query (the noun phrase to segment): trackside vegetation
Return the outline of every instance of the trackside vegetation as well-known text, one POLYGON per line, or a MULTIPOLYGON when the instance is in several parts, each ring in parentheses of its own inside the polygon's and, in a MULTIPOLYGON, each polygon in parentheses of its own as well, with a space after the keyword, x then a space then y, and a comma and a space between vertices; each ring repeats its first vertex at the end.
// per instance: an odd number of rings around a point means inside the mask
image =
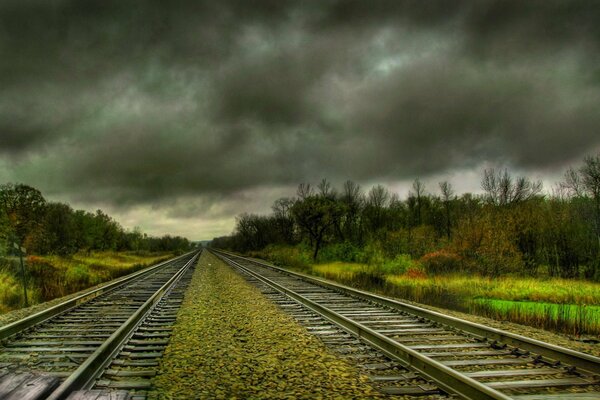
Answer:
POLYGON ((68 204, 47 201, 39 190, 25 184, 0 184, 0 313, 25 306, 20 256, 24 256, 26 279, 29 305, 63 296, 129 273, 171 255, 178 254, 191 248, 192 244, 185 238, 172 236, 154 237, 146 235, 138 227, 131 231, 125 229, 116 221, 102 211, 90 212, 72 209, 68 204))
MULTIPOLYGON (((171 258, 174 255, 166 252, 153 253, 135 252, 116 252, 112 251, 100 252, 94 252, 89 253, 83 252, 68 256, 49 255, 41 256, 28 255, 26 264, 27 268, 28 296, 29 304, 37 304, 68 295, 99 284, 134 272, 152 264, 171 258)), ((0 266, 0 314, 23 307, 23 290, 20 279, 18 261, 14 259, 4 258, 0 266)))
POLYGON ((348 181, 338 190, 324 179, 315 187, 305 183, 299 185, 296 196, 277 200, 270 215, 243 214, 238 217, 235 231, 230 236, 213 239, 212 246, 262 257, 281 265, 367 289, 423 303, 574 334, 600 334, 600 155, 586 157, 580 166, 566 171, 564 180, 545 192, 541 184, 526 177, 515 177, 507 170, 486 169, 481 175, 482 194, 456 194, 450 182, 443 182, 431 193, 420 180, 416 178, 406 199, 402 199, 381 184, 365 192, 356 182, 348 181))

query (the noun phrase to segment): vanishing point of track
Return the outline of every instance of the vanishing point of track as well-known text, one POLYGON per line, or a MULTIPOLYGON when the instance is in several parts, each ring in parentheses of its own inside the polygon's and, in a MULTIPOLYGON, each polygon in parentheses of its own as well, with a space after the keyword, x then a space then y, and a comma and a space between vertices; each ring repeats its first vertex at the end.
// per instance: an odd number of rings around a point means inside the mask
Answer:
POLYGON ((432 394, 444 392, 467 399, 510 399, 533 400, 568 399, 600 399, 600 358, 446 315, 399 301, 279 268, 263 262, 220 251, 213 252, 238 270, 250 281, 258 286, 277 303, 305 324, 310 331, 320 333, 325 343, 335 343, 344 355, 356 359, 371 359, 370 364, 364 364, 372 374, 370 378, 388 394, 432 394), (411 384, 419 379, 426 384, 411 384))
POLYGON ((148 377, 152 376, 167 342, 186 288, 191 278, 199 253, 195 251, 135 273, 36 314, 0 328, 0 366, 12 373, 40 372, 61 378, 63 382, 46 397, 53 400, 64 399, 73 391, 85 389, 122 389, 134 391, 134 398, 145 398, 145 390, 150 386, 148 377))

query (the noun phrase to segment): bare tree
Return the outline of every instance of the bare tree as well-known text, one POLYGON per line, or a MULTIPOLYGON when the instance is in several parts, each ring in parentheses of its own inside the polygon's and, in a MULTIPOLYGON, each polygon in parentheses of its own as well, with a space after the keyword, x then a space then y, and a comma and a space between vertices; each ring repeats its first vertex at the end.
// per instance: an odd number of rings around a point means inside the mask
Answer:
POLYGON ((425 186, 417 177, 413 182, 412 186, 414 191, 414 195, 416 200, 417 225, 417 226, 421 225, 421 221, 422 199, 423 195, 424 197, 425 191, 425 186))
POLYGON ((595 227, 599 250, 600 252, 600 154, 595 156, 589 156, 584 159, 584 165, 576 171, 571 168, 566 172, 563 186, 569 190, 575 195, 581 197, 590 197, 594 203, 595 227))
POLYGON ((323 178, 319 184, 318 183, 319 194, 323 197, 328 198, 334 200, 337 196, 337 194, 335 190, 327 179, 323 178))
POLYGON ((343 191, 340 197, 341 204, 343 205, 345 215, 344 218, 344 225, 343 229, 346 238, 350 238, 359 239, 361 230, 360 221, 361 223, 360 215, 365 203, 364 195, 359 184, 349 180, 343 184, 343 191))
POLYGON ((293 205, 295 200, 291 198, 284 197, 279 199, 275 201, 272 207, 273 213, 277 227, 283 240, 287 243, 292 243, 294 234, 294 223, 292 214, 291 209, 293 205))
POLYGON ((314 190, 309 183, 300 183, 297 189, 297 196, 301 199, 303 200, 314 195, 314 190))
POLYGON ((485 169, 481 184, 483 189, 486 193, 486 201, 497 206, 502 206, 519 203, 533 198, 541 192, 543 187, 541 181, 532 181, 524 177, 519 177, 515 180, 509 173, 507 169, 503 171, 497 171, 493 168, 485 169))
POLYGON ((373 231, 376 231, 383 226, 383 218, 385 210, 389 203, 390 195, 389 191, 383 185, 375 185, 368 193, 368 197, 365 211, 373 231))
POLYGON ((450 207, 450 203, 454 196, 454 191, 451 184, 447 180, 439 183, 440 188, 442 196, 442 200, 444 205, 446 221, 446 228, 447 238, 450 239, 451 235, 451 224, 450 207))
POLYGON ((390 193, 385 187, 381 185, 376 186, 372 187, 368 194, 368 201, 370 205, 378 209, 382 209, 386 207, 388 203, 390 197, 390 193))
POLYGON ((344 183, 341 199, 344 203, 349 204, 356 206, 360 205, 361 201, 362 201, 363 193, 359 185, 352 181, 349 180, 344 183))

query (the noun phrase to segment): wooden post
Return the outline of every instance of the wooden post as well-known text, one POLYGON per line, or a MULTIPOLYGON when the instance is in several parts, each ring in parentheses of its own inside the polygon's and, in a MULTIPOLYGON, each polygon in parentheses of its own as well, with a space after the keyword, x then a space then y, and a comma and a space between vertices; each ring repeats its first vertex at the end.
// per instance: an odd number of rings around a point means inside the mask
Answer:
POLYGON ((23 287, 24 297, 25 303, 25 307, 28 307, 28 303, 27 288, 26 289, 27 284, 24 264, 23 257, 26 252, 26 248, 19 246, 15 241, 14 246, 17 250, 19 254, 20 259, 21 275, 23 287))

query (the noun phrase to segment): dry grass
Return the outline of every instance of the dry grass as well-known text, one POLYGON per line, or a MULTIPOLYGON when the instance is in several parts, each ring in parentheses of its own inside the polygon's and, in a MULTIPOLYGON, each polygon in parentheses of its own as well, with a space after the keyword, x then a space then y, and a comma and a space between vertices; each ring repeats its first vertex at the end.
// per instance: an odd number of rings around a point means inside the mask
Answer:
POLYGON ((559 279, 555 278, 543 280, 517 277, 488 278, 479 276, 453 275, 428 276, 421 271, 409 269, 404 274, 390 274, 376 266, 356 263, 333 262, 313 265, 308 269, 309 273, 356 287, 425 304, 466 312, 501 320, 506 320, 570 334, 600 334, 600 284, 586 281, 559 279))
MULTIPOLYGON (((113 252, 97 252, 85 253, 81 252, 70 257, 50 256, 27 256, 26 268, 28 276, 28 295, 30 305, 52 300, 128 274, 173 256, 173 254, 138 254, 130 252, 121 253, 113 252)), ((14 260, 6 260, 0 269, 0 314, 23 307, 24 303, 18 263, 14 260)))

